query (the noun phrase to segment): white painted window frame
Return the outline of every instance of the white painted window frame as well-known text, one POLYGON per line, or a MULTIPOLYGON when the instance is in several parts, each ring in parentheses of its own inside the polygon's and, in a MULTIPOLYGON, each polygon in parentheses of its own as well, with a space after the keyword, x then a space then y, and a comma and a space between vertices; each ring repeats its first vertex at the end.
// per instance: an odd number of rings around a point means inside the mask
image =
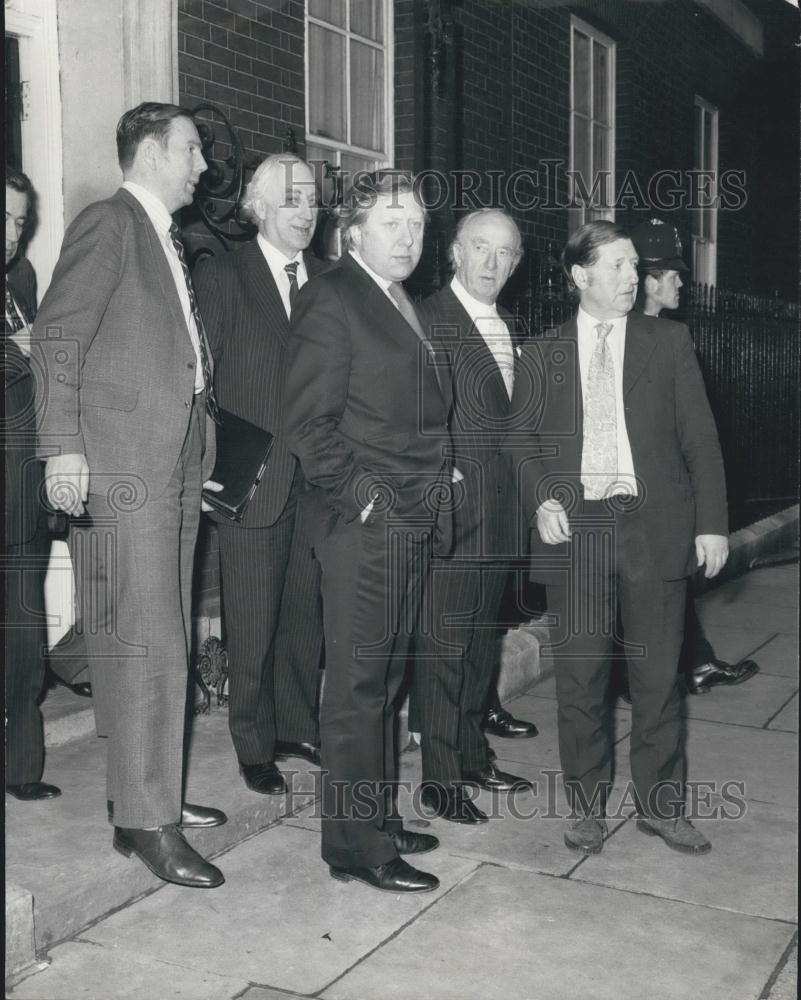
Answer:
MULTIPOLYGON (((693 231, 691 237, 691 259, 693 281, 715 286, 717 282, 718 221, 719 122, 719 109, 696 94, 693 106, 702 110, 702 121, 700 149, 694 149, 694 169, 711 172, 712 183, 709 193, 711 204, 701 210, 709 214, 709 235, 705 237, 693 231), (711 121, 712 137, 712 164, 706 164, 702 162, 705 146, 707 115, 711 121)), ((695 222, 696 217, 693 213, 693 229, 697 228, 695 222)))
MULTIPOLYGON (((574 171, 574 133, 573 122, 575 116, 586 117, 575 112, 574 78, 574 41, 576 31, 589 37, 591 41, 591 48, 589 81, 590 91, 588 104, 591 110, 594 106, 594 75, 592 71, 594 45, 599 44, 608 50, 609 124, 609 146, 606 168, 608 172, 606 179, 605 201, 610 207, 601 213, 601 217, 611 220, 615 218, 614 204, 616 145, 616 42, 610 37, 599 31, 578 17, 571 15, 570 28, 570 87, 569 126, 569 171, 574 171)), ((587 221, 587 205, 569 209, 571 231, 587 221)), ((597 168, 595 163, 591 161, 591 181, 597 168)), ((571 180, 570 185, 571 205, 575 191, 571 180)), ((594 123, 593 115, 589 115, 590 124, 594 123)), ((591 142, 589 155, 593 155, 591 142)))
MULTIPOLYGON (((382 0, 384 23, 384 42, 380 43, 350 31, 350 1, 347 5, 346 25, 339 27, 310 16, 306 4, 305 35, 305 116, 307 131, 306 140, 331 152, 331 162, 340 165, 342 153, 374 160, 376 167, 390 167, 394 160, 394 0, 382 0), (315 134, 309 129, 310 99, 308 28, 310 23, 344 36, 349 40, 353 38, 373 48, 384 50, 384 113, 386 150, 376 151, 315 134)), ((345 44, 345 98, 347 121, 347 133, 349 139, 351 127, 350 106, 350 44, 345 44)))

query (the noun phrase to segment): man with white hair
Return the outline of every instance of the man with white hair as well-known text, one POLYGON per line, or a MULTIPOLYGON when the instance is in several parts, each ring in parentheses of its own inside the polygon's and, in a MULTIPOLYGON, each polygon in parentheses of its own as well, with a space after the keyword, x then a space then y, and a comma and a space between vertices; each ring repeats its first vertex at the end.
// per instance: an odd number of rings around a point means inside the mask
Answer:
POLYGON ((306 251, 314 233, 317 216, 317 196, 312 169, 295 155, 284 153, 269 156, 254 172, 242 206, 259 230, 254 239, 234 251, 205 260, 197 267, 195 282, 217 368, 215 388, 221 407, 275 435, 268 467, 239 524, 215 515, 218 524, 225 628, 229 655, 229 726, 245 784, 260 794, 284 794, 287 785, 274 761, 295 755, 319 763, 316 701, 322 640, 319 574, 296 504, 305 483, 300 469, 283 436, 285 364, 291 306, 300 287, 325 266, 306 251))

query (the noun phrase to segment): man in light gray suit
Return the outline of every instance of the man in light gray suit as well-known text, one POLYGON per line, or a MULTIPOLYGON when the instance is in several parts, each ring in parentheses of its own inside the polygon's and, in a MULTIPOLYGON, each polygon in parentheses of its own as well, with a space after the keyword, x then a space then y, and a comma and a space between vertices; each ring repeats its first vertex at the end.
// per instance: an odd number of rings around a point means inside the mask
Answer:
POLYGON ((88 206, 68 228, 54 276, 32 331, 38 372, 38 427, 49 504, 73 517, 70 544, 93 688, 98 735, 108 736, 107 798, 115 826, 113 847, 126 856, 137 855, 160 879, 191 887, 214 887, 225 881, 221 872, 195 852, 182 836, 182 828, 220 825, 227 819, 221 811, 182 803, 183 738, 191 619, 191 580, 203 482, 214 465, 214 403, 210 357, 183 251, 171 214, 189 203, 205 163, 197 130, 189 112, 172 104, 143 103, 122 116, 117 128, 117 148, 125 183, 111 198, 88 206))

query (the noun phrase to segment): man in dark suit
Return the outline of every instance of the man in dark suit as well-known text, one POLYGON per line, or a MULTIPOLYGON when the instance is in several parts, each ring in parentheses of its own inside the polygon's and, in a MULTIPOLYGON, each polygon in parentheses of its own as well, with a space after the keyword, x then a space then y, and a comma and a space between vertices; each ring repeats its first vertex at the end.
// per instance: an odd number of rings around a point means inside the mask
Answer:
POLYGON ((6 609, 3 628, 5 643, 6 791, 20 800, 43 800, 61 795, 58 787, 41 781, 44 764, 43 720, 37 702, 42 692, 45 670, 44 582, 49 550, 46 517, 39 498, 42 472, 35 448, 34 382, 30 364, 30 324, 36 312, 36 275, 28 259, 17 255, 35 194, 27 175, 6 167, 6 246, 5 316, 3 337, 5 404, 3 427, 3 445, 5 465, 5 571, 6 609))
POLYGON ((438 544, 449 546, 450 525, 438 507, 450 481, 450 466, 442 447, 449 405, 447 384, 441 384, 431 346, 401 282, 413 272, 421 254, 425 214, 407 174, 385 171, 361 176, 345 200, 339 217, 346 251, 338 265, 301 289, 293 309, 286 397, 286 430, 291 449, 298 455, 308 484, 304 500, 310 532, 322 573, 326 673, 320 719, 323 778, 322 855, 336 879, 360 881, 385 891, 408 892, 434 890, 439 880, 408 865, 400 855, 421 853, 439 846, 435 837, 403 830, 392 791, 395 774, 395 702, 403 678, 410 637, 415 631, 435 528, 438 544))
POLYGON ((606 830, 604 813, 609 787, 613 743, 604 718, 617 611, 625 632, 632 698, 631 769, 639 829, 684 853, 705 853, 712 845, 684 816, 684 758, 676 670, 682 638, 687 577, 702 565, 708 578, 718 574, 728 555, 725 479, 717 435, 687 328, 631 312, 637 287, 637 254, 627 234, 612 222, 600 221, 581 226, 569 239, 563 254, 563 267, 579 298, 579 313, 551 338, 531 341, 524 347, 513 400, 513 418, 520 431, 509 436, 510 446, 517 451, 522 503, 532 530, 532 578, 547 583, 548 612, 553 617, 560 755, 573 821, 564 838, 569 848, 589 855, 601 851, 606 830))
POLYGON ((125 183, 111 198, 88 206, 68 228, 56 270, 32 331, 41 369, 37 415, 48 502, 71 516, 70 545, 91 677, 98 734, 108 736, 107 798, 114 825, 113 847, 126 856, 137 855, 160 879, 191 887, 215 887, 224 881, 222 873, 196 853, 183 837, 182 828, 219 825, 227 819, 221 811, 182 803, 183 743, 188 657, 191 640, 192 572, 203 481, 214 464, 214 403, 209 352, 172 213, 190 203, 204 164, 198 132, 189 112, 171 104, 145 103, 123 114, 117 128, 117 149, 125 183))
POLYGON ((507 429, 516 358, 511 331, 494 303, 522 255, 521 236, 513 219, 501 210, 481 209, 462 218, 450 249, 455 275, 448 286, 426 300, 420 312, 430 338, 450 359, 453 403, 449 422, 459 494, 453 517, 454 549, 447 557, 432 560, 432 628, 419 636, 415 661, 415 703, 419 712, 422 750, 423 804, 447 820, 464 823, 482 823, 488 819, 465 791, 468 784, 501 793, 529 788, 529 782, 501 770, 488 758, 486 741, 481 730, 499 651, 497 616, 515 549, 515 497, 511 461, 500 447, 507 429))
POLYGON ((322 641, 319 571, 297 505, 304 481, 297 460, 289 451, 283 435, 286 359, 291 303, 300 288, 325 267, 304 251, 313 237, 318 210, 313 171, 295 155, 279 154, 267 158, 255 171, 242 206, 260 229, 256 238, 235 251, 202 261, 196 271, 195 281, 215 361, 215 391, 222 407, 275 435, 269 464, 240 525, 215 516, 219 534, 224 620, 229 659, 229 725, 244 781, 255 792, 277 795, 286 791, 285 781, 275 763, 276 755, 300 755, 318 764, 317 691, 322 641))

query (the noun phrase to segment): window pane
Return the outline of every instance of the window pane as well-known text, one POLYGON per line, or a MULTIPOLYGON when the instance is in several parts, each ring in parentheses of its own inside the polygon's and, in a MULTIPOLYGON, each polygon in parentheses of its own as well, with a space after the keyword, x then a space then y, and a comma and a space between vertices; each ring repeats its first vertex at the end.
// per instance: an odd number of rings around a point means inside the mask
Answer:
POLYGON ((610 118, 609 99, 610 95, 609 80, 609 53, 607 49, 596 42, 593 46, 593 60, 594 82, 593 94, 594 104, 594 116, 596 120, 609 124, 610 118))
POLYGON ((714 170, 715 165, 714 144, 714 114, 707 110, 704 112, 704 168, 710 170, 714 170))
POLYGON ((581 191, 588 191, 591 185, 590 138, 590 124, 588 120, 577 116, 573 116, 573 156, 572 169, 579 178, 573 182, 576 187, 577 193, 581 191))
POLYGON ((321 202, 323 206, 330 207, 336 203, 336 194, 333 177, 328 175, 324 161, 336 165, 338 161, 338 155, 337 151, 307 141, 306 146, 306 159, 312 167, 317 185, 321 196, 321 202))
POLYGON ((341 158, 342 166, 342 171, 345 176, 346 187, 353 182, 354 176, 356 173, 365 171, 370 172, 374 170, 376 166, 376 160, 360 157, 347 153, 343 153, 341 158))
POLYGON ((594 204, 605 204, 607 200, 607 192, 611 178, 608 173, 610 169, 609 156, 609 131, 605 126, 595 124, 593 128, 593 166, 595 174, 602 173, 601 182, 594 200, 594 204))
POLYGON ((587 115, 591 114, 590 101, 590 41, 588 37, 574 30, 573 103, 573 109, 587 115))
POLYGON ((346 141, 346 118, 344 73, 345 37, 309 23, 309 131, 328 138, 346 141))
POLYGON ((326 21, 331 24, 343 27, 345 26, 345 4, 346 0, 308 0, 308 12, 309 16, 326 21))
POLYGON ((383 41, 383 21, 382 0, 351 0, 350 27, 351 31, 376 41, 383 41))
POLYGON ((351 43, 351 144, 365 148, 379 150, 384 150, 384 65, 383 52, 355 41, 351 43))

